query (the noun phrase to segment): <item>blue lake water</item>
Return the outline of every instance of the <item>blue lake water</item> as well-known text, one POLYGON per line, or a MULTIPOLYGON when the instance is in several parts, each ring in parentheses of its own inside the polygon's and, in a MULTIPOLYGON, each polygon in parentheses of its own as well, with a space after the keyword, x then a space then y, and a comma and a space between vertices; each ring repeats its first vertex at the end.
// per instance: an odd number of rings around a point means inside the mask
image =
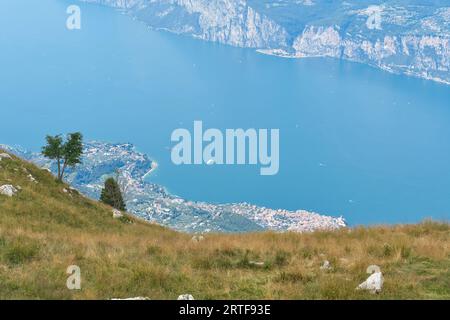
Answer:
POLYGON ((160 163, 157 172, 150 179, 165 186, 172 192, 189 199, 216 202, 248 202, 273 208, 304 209, 332 215, 344 215, 351 224, 414 222, 430 217, 441 219, 450 219, 450 86, 386 73, 364 65, 327 59, 285 59, 259 54, 252 50, 235 48, 150 30, 142 24, 109 8, 82 4, 82 30, 70 31, 65 28, 67 0, 3 0, 0 5, 0 143, 15 144, 38 151, 46 135, 81 130, 87 139, 132 143, 160 163), (259 176, 259 166, 175 166, 170 162, 171 131, 180 127, 192 128, 193 120, 202 120, 205 127, 224 128, 280 128, 280 172, 274 176, 259 176))

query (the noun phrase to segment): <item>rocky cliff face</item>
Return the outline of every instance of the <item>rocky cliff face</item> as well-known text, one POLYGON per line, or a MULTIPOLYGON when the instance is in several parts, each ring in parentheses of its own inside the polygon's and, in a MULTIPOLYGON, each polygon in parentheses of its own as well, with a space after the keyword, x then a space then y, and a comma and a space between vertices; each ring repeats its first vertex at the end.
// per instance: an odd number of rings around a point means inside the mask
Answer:
POLYGON ((349 60, 369 64, 391 72, 407 74, 450 84, 450 8, 439 8, 430 16, 419 21, 415 21, 414 15, 420 13, 406 13, 398 8, 380 6, 372 7, 372 11, 359 11, 355 13, 355 19, 343 29, 340 25, 326 26, 307 26, 301 35, 297 36, 293 42, 294 56, 299 57, 324 56, 349 60), (379 22, 368 26, 371 12, 377 12, 379 22), (443 22, 443 27, 438 25, 443 22), (402 17, 402 13, 408 17, 402 17), (368 19, 364 25, 364 19, 368 19))
POLYGON ((155 28, 162 29, 181 34, 186 34, 209 41, 214 41, 236 46, 257 48, 276 47, 287 44, 287 34, 285 30, 266 16, 262 15, 249 6, 245 0, 156 0, 85 0, 85 2, 92 2, 123 9, 155 28))
POLYGON ((261 49, 261 52, 290 57, 320 57, 325 56, 364 63, 396 73, 406 74, 450 84, 450 4, 446 1, 405 0, 381 1, 361 0, 355 2, 316 0, 82 0, 81 1, 98 3, 121 9, 156 29, 162 29, 210 41, 215 41, 235 46, 261 49))
MULTIPOLYGON (((82 164, 73 169, 69 169, 65 178, 71 185, 84 194, 98 200, 106 177, 116 176, 123 191, 128 211, 143 219, 161 224, 180 231, 200 233, 205 232, 242 232, 268 230, 285 231, 289 230, 298 232, 340 228, 346 225, 344 219, 321 215, 303 210, 296 211, 276 210, 251 205, 246 203, 226 204, 212 204, 204 202, 189 201, 168 193, 162 186, 149 182, 146 178, 155 168, 154 162, 147 156, 136 151, 132 144, 112 144, 100 142, 90 142, 85 144, 82 164)), ((55 173, 57 169, 55 163, 43 157, 39 154, 28 152, 19 148, 0 145, 0 148, 15 154, 55 173)))

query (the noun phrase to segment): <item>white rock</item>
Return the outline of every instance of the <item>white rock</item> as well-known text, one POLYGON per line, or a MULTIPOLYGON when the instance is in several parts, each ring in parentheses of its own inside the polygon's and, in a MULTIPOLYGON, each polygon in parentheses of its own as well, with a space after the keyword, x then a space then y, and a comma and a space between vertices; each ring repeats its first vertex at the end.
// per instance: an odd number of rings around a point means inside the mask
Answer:
POLYGON ((0 153, 0 161, 3 159, 12 159, 12 158, 9 154, 5 153, 0 153))
POLYGON ((249 264, 262 267, 263 266, 266 264, 264 262, 250 261, 249 260, 249 264))
POLYGON ((10 197, 14 196, 18 191, 14 186, 10 185, 3 185, 1 186, 0 187, 0 194, 3 195, 10 197))
POLYGON ((196 243, 200 242, 204 240, 204 237, 202 236, 193 236, 191 240, 192 242, 196 243))
POLYGON ((327 260, 325 260, 323 264, 320 268, 322 270, 329 270, 331 269, 331 265, 329 261, 327 260))
POLYGON ((36 183, 37 183, 37 181, 31 174, 27 174, 29 175, 27 176, 30 181, 36 183))
POLYGON ((179 296, 177 300, 195 300, 193 296, 189 294, 183 294, 179 296))
POLYGON ((377 293, 381 292, 383 286, 384 280, 383 276, 381 272, 375 272, 367 278, 367 280, 360 284, 357 288, 359 290, 367 290, 371 292, 372 293, 377 293))
POLYGON ((122 218, 123 216, 122 212, 116 209, 114 209, 112 210, 113 216, 113 218, 116 219, 122 218))
POLYGON ((68 193, 68 190, 64 188, 61 190, 65 193, 68 193))

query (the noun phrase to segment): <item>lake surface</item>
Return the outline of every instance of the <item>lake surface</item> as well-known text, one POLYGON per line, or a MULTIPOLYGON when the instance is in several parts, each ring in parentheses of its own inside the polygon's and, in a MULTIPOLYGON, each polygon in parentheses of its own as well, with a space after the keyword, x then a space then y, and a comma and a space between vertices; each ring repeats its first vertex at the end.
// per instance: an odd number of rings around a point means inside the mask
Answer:
POLYGON ((352 224, 415 222, 428 217, 449 220, 450 213, 450 86, 386 73, 364 65, 325 59, 286 59, 262 55, 248 49, 240 49, 150 30, 144 25, 111 9, 82 3, 82 30, 70 31, 65 28, 67 1, 49 0, 3 0, 0 5, 0 143, 15 144, 37 151, 44 142, 45 135, 76 131, 82 131, 86 139, 114 142, 130 142, 159 162, 159 168, 150 179, 165 186, 172 192, 188 199, 215 202, 248 202, 273 208, 304 209, 331 215, 342 215, 352 224), (280 172, 274 176, 259 176, 259 166, 174 166, 170 159, 170 133, 177 128, 192 128, 194 120, 202 120, 206 128, 280 128, 280 172))

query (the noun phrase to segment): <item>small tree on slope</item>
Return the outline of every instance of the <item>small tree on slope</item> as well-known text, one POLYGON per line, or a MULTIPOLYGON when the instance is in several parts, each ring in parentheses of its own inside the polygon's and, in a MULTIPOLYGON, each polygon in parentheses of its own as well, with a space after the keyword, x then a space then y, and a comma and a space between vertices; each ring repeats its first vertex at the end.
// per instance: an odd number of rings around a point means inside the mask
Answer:
POLYGON ((63 142, 61 135, 51 136, 46 136, 47 145, 42 148, 42 154, 49 159, 56 160, 58 169, 57 177, 59 181, 63 181, 64 174, 67 167, 72 167, 77 164, 81 163, 82 149, 82 134, 78 132, 74 133, 68 134, 66 142, 63 142))
POLYGON ((126 211, 126 208, 120 188, 117 182, 114 178, 108 178, 105 182, 105 184, 100 197, 100 201, 111 206, 116 209, 123 211, 126 211))

